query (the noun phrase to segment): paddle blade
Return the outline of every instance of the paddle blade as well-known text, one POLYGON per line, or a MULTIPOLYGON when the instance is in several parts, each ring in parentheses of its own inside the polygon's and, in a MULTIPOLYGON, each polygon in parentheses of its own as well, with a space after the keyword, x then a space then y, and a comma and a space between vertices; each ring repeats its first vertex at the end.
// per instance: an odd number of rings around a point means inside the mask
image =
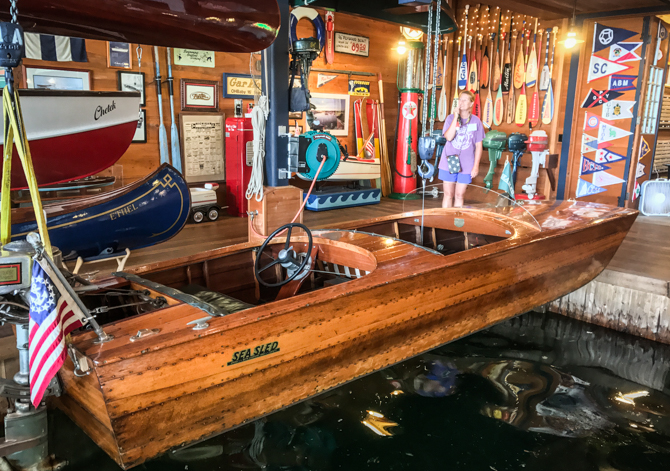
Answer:
POLYGON ((438 105, 438 121, 443 122, 445 121, 447 114, 447 104, 446 91, 446 87, 443 86, 442 91, 441 89, 438 105))
POLYGON ((533 94, 531 102, 530 111, 530 116, 529 120, 533 127, 536 127, 540 120, 539 94, 536 88, 536 90, 533 94))
POLYGON ((514 90, 513 86, 510 90, 509 96, 507 104, 506 123, 511 125, 514 121, 515 115, 515 103, 516 103, 514 94, 514 90))
POLYGON ((553 93, 553 88, 550 81, 548 89, 544 97, 542 108, 542 124, 550 124, 553 119, 554 100, 553 93))
POLYGON ((464 53, 460 64, 458 78, 458 87, 460 90, 464 90, 467 84, 468 80, 468 74, 467 57, 465 53, 464 53))
POLYGON ((477 69, 476 60, 471 63, 468 84, 468 90, 474 93, 476 89, 477 75, 477 69))
POLYGON ((173 122, 171 128, 171 145, 172 165, 178 172, 182 173, 182 167, 180 147, 180 142, 177 128, 176 123, 173 122))
POLYGON ((507 63, 503 66, 502 74, 502 78, 501 82, 502 92, 508 94, 512 84, 512 75, 511 64, 507 63))
POLYGON ((516 104, 515 119, 515 124, 518 126, 524 126, 526 122, 527 114, 527 103, 525 87, 523 87, 521 93, 516 104))
POLYGON ((483 118, 482 122, 487 128, 491 128, 493 120, 494 109, 493 102, 489 91, 485 104, 483 112, 483 118))
POLYGON ((159 150, 160 156, 160 160, 161 164, 166 163, 170 163, 169 151, 167 141, 167 134, 166 129, 162 121, 159 128, 159 143, 160 147, 159 150))
POLYGON ((480 85, 482 89, 486 89, 488 87, 489 83, 488 84, 489 76, 489 60, 488 55, 485 55, 482 61, 481 70, 481 80, 480 85))
POLYGON ((534 44, 528 59, 526 74, 526 83, 527 87, 531 87, 535 86, 537 79, 538 74, 537 59, 535 46, 534 44))
POLYGON ((494 122, 497 127, 502 123, 503 119, 504 107, 502 92, 502 86, 498 90, 494 107, 494 122))
POLYGON ((513 84, 515 89, 520 89, 524 83, 525 75, 524 62, 524 58, 523 51, 520 51, 517 61, 515 65, 513 80, 513 84))
POLYGON ((481 119, 481 108, 480 95, 478 91, 475 95, 475 99, 473 109, 473 114, 476 116, 481 119))
POLYGON ((549 86, 550 76, 550 71, 548 65, 545 64, 542 70, 540 78, 539 87, 540 91, 545 91, 547 90, 549 86))

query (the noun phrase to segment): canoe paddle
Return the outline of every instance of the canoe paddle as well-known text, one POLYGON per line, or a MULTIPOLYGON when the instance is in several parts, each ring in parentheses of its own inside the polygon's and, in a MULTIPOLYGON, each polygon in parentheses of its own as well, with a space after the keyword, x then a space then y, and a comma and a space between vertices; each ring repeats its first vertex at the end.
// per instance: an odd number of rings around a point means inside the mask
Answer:
MULTIPOLYGON (((494 108, 494 122, 497 127, 503 122, 504 108, 503 96, 502 77, 499 78, 500 85, 497 90, 495 103, 494 108)), ((501 49, 501 55, 504 48, 505 37, 505 33, 503 33, 503 46, 501 49)), ((502 73, 499 67, 497 72, 502 75, 502 73)))
MULTIPOLYGON (((458 80, 455 81, 455 86, 454 95, 452 101, 452 110, 457 107, 458 103, 458 95, 461 88, 460 87, 460 73, 461 71, 459 69, 459 75, 458 80)), ((458 50, 456 58, 459 59, 461 55, 461 39, 459 36, 458 41, 458 50)), ((462 62, 461 65, 462 67, 462 62)))
MULTIPOLYGON (((523 42, 525 31, 525 20, 521 32, 521 38, 519 52, 517 56, 514 71, 514 75, 513 82, 514 88, 519 89, 525 81, 525 64, 523 50, 523 42)), ((518 39, 518 33, 517 36, 518 39)))
POLYGON ((553 35, 551 64, 549 73, 548 88, 545 94, 542 110, 542 120, 543 124, 550 124, 553 119, 554 113, 554 99, 552 82, 553 66, 556 38, 558 31, 558 27, 553 27, 553 35))
POLYGON ((533 42, 532 49, 527 59, 526 78, 526 84, 528 88, 535 86, 537 80, 538 70, 538 62, 536 49, 537 35, 537 29, 538 21, 536 17, 535 24, 534 38, 533 42))
POLYGON ((493 76, 492 78, 493 82, 492 86, 494 91, 497 91, 499 89, 500 85, 501 67, 499 54, 500 48, 500 16, 499 14, 498 31, 496 37, 497 42, 496 45, 495 54, 496 54, 494 63, 493 76))
MULTIPOLYGON (((513 84, 510 88, 507 106, 506 123, 511 125, 514 121, 515 115, 515 88, 513 84)), ((514 40, 514 47, 510 49, 512 50, 512 55, 511 70, 515 70, 515 61, 518 60, 516 53, 517 45, 518 33, 517 31, 514 40)), ((510 43, 512 42, 512 38, 510 36, 510 43)))
POLYGON ((525 83, 523 83, 519 97, 516 105, 515 118, 515 124, 518 126, 524 126, 526 122, 527 114, 527 104, 525 83))
MULTIPOLYGON (((469 5, 465 5, 465 23, 463 39, 462 43, 463 47, 463 53, 459 69, 458 80, 458 89, 463 90, 466 88, 468 77, 467 47, 466 42, 467 38, 468 16, 469 5)), ((454 99, 457 103, 458 100, 457 93, 454 99)), ((459 37, 459 55, 461 43, 459 37)))
POLYGON ((174 106, 174 90, 173 85, 174 79, 172 73, 171 48, 166 48, 167 56, 168 75, 167 79, 170 98, 171 122, 171 134, 170 138, 171 146, 171 154, 172 164, 175 169, 181 173, 182 171, 180 144, 179 136, 175 119, 174 106))
POLYGON ((158 104, 160 125, 159 126, 159 144, 160 160, 161 164, 170 162, 167 140, 167 133, 163 120, 162 95, 161 88, 162 82, 161 80, 159 60, 158 47, 154 46, 155 63, 156 73, 155 79, 157 90, 158 104))
POLYGON ((484 89, 488 88, 489 84, 489 77, 490 73, 489 70, 490 66, 489 65, 489 59, 488 34, 486 37, 486 45, 483 56, 481 66, 481 77, 480 88, 484 89))
MULTIPOLYGON (((540 112, 539 91, 539 87, 537 83, 537 67, 538 61, 534 61, 531 56, 531 60, 529 60, 529 66, 531 62, 536 65, 535 66, 536 79, 534 83, 534 90, 533 95, 531 100, 529 121, 533 127, 537 126, 540 121, 540 112)), ((541 44, 542 31, 540 31, 540 42, 541 44)))
MULTIPOLYGON (((488 87, 488 93, 484 108, 483 115, 483 123, 486 127, 490 129, 492 124, 495 120, 494 115, 494 109, 492 97, 492 87, 488 87)), ((493 72, 489 69, 489 75, 493 72)), ((490 82, 490 77, 486 80, 490 82)), ((497 122, 496 125, 500 125, 497 122)))
POLYGON ((502 70, 502 77, 501 82, 502 90, 503 94, 509 94, 510 89, 512 86, 512 71, 510 59, 510 49, 512 37, 512 20, 510 20, 510 30, 507 35, 508 39, 508 47, 505 56, 504 64, 502 70))
POLYGON ((445 39, 444 55, 443 60, 442 86, 438 103, 438 119, 440 122, 444 122, 446 118, 447 114, 447 101, 446 82, 446 78, 447 70, 446 70, 448 54, 448 47, 449 43, 448 39, 445 39))
POLYGON ((549 55, 549 47, 550 37, 552 29, 548 28, 546 31, 547 37, 546 41, 545 58, 544 65, 541 72, 540 79, 539 88, 541 91, 545 91, 548 89, 550 80, 550 72, 548 63, 549 55))

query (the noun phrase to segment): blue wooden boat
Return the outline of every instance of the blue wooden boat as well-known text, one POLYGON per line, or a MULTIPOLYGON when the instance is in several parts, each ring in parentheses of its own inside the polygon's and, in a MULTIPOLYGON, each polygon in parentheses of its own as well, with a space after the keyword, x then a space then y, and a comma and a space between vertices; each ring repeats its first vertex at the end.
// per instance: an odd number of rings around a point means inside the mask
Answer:
MULTIPOLYGON (((45 205, 47 224, 52 244, 60 249, 66 258, 80 256, 84 258, 117 254, 128 248, 132 250, 157 244, 174 236, 183 228, 189 216, 190 198, 187 185, 180 173, 168 164, 163 164, 154 172, 143 179, 114 191, 70 201, 45 205)), ((12 209, 12 235, 14 240, 24 238, 30 231, 38 231, 32 208, 12 209)))

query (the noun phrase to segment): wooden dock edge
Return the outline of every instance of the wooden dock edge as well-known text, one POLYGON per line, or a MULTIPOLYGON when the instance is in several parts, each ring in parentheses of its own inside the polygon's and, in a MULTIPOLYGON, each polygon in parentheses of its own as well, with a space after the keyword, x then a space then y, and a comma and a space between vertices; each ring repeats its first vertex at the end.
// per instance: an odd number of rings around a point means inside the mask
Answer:
POLYGON ((655 341, 670 344, 670 282, 614 270, 606 269, 596 279, 579 289, 550 303, 548 309, 556 313, 655 341))

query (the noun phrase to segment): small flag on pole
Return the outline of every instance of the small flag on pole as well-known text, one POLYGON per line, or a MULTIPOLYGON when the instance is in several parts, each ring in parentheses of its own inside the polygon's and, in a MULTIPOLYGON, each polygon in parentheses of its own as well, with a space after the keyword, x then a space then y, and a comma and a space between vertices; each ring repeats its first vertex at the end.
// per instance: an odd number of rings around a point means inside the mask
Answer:
POLYGON ((52 379, 63 364, 67 354, 65 338, 69 333, 85 324, 87 320, 74 301, 65 290, 57 287, 60 283, 51 269, 44 261, 44 267, 36 260, 33 265, 30 296, 29 329, 30 383, 31 401, 35 407, 39 406, 44 394, 52 379))
POLYGON ((498 189, 508 194, 511 199, 515 199, 514 186, 512 176, 512 171, 508 158, 506 160, 503 171, 499 182, 498 189))
POLYGON ((39 60, 67 62, 67 61, 80 62, 88 62, 85 41, 85 39, 32 33, 25 33, 25 48, 26 58, 39 60))

